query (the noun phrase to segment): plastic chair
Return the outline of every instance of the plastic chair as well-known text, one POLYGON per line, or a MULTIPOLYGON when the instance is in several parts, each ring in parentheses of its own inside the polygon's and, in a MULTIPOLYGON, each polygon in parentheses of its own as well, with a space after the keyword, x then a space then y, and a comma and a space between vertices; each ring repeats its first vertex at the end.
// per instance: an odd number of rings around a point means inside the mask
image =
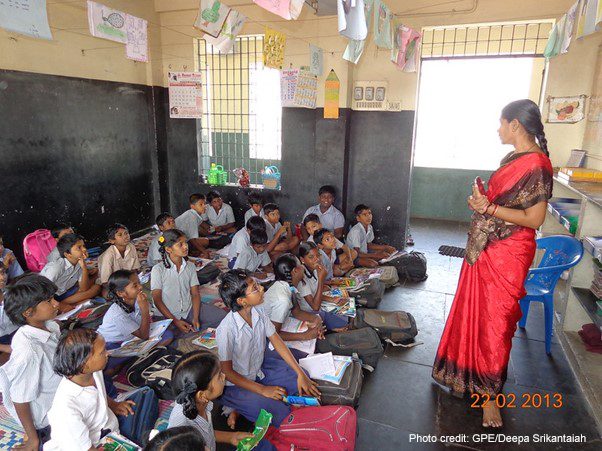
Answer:
POLYGON ((518 324, 523 330, 526 324, 530 303, 534 301, 542 302, 544 306, 545 328, 545 348, 548 356, 551 352, 551 339, 553 332, 553 323, 554 311, 553 296, 556 285, 562 273, 566 270, 574 266, 581 260, 583 253, 583 247, 580 241, 571 236, 560 235, 541 238, 536 240, 538 250, 543 248, 544 252, 538 267, 529 270, 525 284, 527 295, 519 301, 522 312, 522 316, 518 324))

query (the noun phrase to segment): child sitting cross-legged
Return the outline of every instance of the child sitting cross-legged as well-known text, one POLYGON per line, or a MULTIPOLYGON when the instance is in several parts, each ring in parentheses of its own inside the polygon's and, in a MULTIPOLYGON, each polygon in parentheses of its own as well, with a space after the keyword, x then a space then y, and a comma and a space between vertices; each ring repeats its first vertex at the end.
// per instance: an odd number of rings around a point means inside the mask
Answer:
POLYGON ((327 270, 327 276, 326 280, 328 281, 335 276, 342 276, 352 269, 354 266, 349 254, 345 254, 342 262, 337 254, 336 243, 337 240, 331 231, 324 229, 320 229, 314 233, 313 237, 315 243, 320 250, 321 259, 327 270))
POLYGON ((11 352, 11 348, 10 344, 15 332, 18 328, 18 326, 14 324, 5 312, 4 303, 4 293, 8 279, 7 270, 3 265, 0 265, 0 365, 5 363, 8 359, 9 355, 11 352))
MULTIPOLYGON (((71 234, 75 233, 73 228, 69 225, 64 223, 58 223, 52 228, 51 233, 54 239, 58 242, 58 240, 67 234, 71 234)), ((49 263, 57 260, 61 257, 57 246, 50 253, 47 257, 47 263, 49 263)))
POLYGON ((264 206, 264 217, 266 224, 266 230, 269 244, 267 250, 273 261, 281 254, 287 252, 295 252, 300 241, 298 237, 292 233, 291 224, 287 221, 282 224, 280 222, 280 211, 278 205, 273 203, 269 203, 264 206))
POLYGON ((250 193, 248 196, 248 203, 250 207, 245 213, 244 220, 246 225, 248 220, 252 217, 257 216, 263 218, 264 214, 263 208, 264 202, 261 196, 257 193, 250 193))
POLYGON ((236 232, 234 212, 230 204, 224 203, 220 193, 216 191, 210 191, 207 195, 207 205, 206 215, 210 226, 209 233, 225 233, 230 234, 236 232))
POLYGON ((209 258, 210 256, 207 247, 209 243, 208 239, 199 235, 201 226, 207 219, 206 212, 207 208, 205 195, 198 193, 194 193, 189 196, 189 204, 190 208, 175 219, 175 227, 185 233, 187 237, 190 249, 190 255, 196 257, 209 258))
MULTIPOLYGON (((338 265, 341 273, 346 273, 355 267, 354 261, 357 259, 357 251, 351 249, 337 238, 333 233, 335 253, 331 252, 328 256, 333 265, 338 265)), ((303 223, 308 236, 307 242, 315 242, 315 238, 314 236, 317 231, 324 229, 319 217, 317 214, 309 214, 304 218, 303 223)), ((340 275, 337 270, 334 275, 340 275)))
POLYGON ((253 230, 261 230, 265 232, 266 228, 266 224, 263 218, 258 216, 252 216, 246 222, 246 227, 238 231, 233 237, 228 250, 228 265, 229 269, 233 269, 236 261, 241 252, 247 247, 250 246, 250 236, 253 230))
MULTIPOLYGON (((161 262, 162 258, 159 251, 160 245, 159 241, 159 236, 152 240, 149 246, 147 257, 147 264, 152 267, 156 264, 161 262)), ((162 213, 158 215, 155 222, 160 232, 164 232, 176 228, 175 221, 174 217, 168 213, 162 213)))
POLYGON ((358 252, 358 266, 373 268, 378 266, 380 260, 388 257, 396 251, 394 247, 382 244, 377 244, 373 243, 375 237, 373 228, 371 224, 373 217, 371 209, 367 206, 363 204, 359 204, 354 210, 357 222, 350 230, 347 236, 346 241, 347 246, 358 252))
POLYGON ((98 262, 100 284, 106 284, 112 273, 120 269, 133 270, 139 270, 141 266, 136 249, 130 238, 129 232, 126 226, 122 224, 116 223, 109 227, 107 231, 108 242, 111 244, 99 257, 98 262))
POLYGON ((271 260, 266 250, 268 238, 266 232, 263 230, 257 229, 250 232, 250 243, 242 249, 233 266, 233 269, 242 269, 247 271, 257 278, 262 279, 266 278, 268 272, 273 272, 271 260), (261 268, 263 272, 257 271, 261 268))

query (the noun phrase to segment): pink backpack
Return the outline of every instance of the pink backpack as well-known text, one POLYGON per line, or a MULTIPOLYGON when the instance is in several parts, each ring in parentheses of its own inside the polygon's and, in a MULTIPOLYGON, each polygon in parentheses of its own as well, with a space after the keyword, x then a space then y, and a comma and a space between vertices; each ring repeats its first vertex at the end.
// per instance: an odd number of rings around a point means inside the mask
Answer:
POLYGON ((47 258, 50 253, 56 246, 56 241, 49 230, 45 229, 39 229, 25 236, 23 243, 23 250, 27 266, 30 271, 39 272, 47 264, 47 258))

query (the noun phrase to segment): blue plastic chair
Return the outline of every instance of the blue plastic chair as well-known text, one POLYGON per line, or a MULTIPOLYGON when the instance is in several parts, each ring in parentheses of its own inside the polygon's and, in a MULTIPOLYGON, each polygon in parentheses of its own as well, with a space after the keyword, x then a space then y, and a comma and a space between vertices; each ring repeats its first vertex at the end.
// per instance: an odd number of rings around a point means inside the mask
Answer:
POLYGON ((544 253, 538 266, 529 270, 525 284, 527 295, 519 301, 522 312, 522 316, 518 324, 521 328, 525 329, 530 303, 534 301, 542 302, 544 306, 545 328, 545 348, 548 356, 551 352, 551 339, 553 332, 553 325, 554 309, 553 296, 556 285, 562 273, 566 270, 576 265, 581 259, 583 255, 583 247, 580 241, 570 236, 559 235, 541 238, 536 240, 538 249, 543 249, 544 253))

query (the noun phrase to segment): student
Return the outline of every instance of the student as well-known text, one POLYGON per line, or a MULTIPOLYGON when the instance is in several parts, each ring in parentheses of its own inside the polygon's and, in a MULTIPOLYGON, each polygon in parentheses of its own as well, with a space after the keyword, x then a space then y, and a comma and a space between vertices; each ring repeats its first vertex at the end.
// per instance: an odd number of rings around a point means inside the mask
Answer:
POLYGON ((372 225, 371 225, 373 217, 372 213, 369 207, 363 204, 359 204, 354 211, 357 222, 350 230, 347 236, 346 242, 348 246, 358 252, 358 266, 373 268, 379 265, 379 260, 388 257, 396 251, 394 247, 386 245, 380 245, 372 243, 375 237, 372 225))
POLYGON ((335 190, 333 186, 329 185, 324 185, 319 190, 319 204, 311 207, 307 209, 304 215, 304 219, 308 214, 316 214, 324 228, 333 232, 334 232, 336 238, 342 238, 345 224, 345 219, 342 213, 333 205, 335 200, 335 190))
POLYGON ((264 202, 261 196, 257 193, 250 193, 248 196, 248 203, 250 207, 245 213, 244 220, 246 224, 250 218, 256 216, 264 218, 264 213, 263 208, 264 202))
POLYGON ((262 279, 267 277, 266 273, 273 272, 271 260, 266 250, 268 241, 267 234, 264 230, 257 229, 250 232, 250 242, 239 254, 233 266, 233 269, 242 269, 251 273, 255 277, 262 279), (259 272, 260 267, 264 272, 259 272))
POLYGON ((216 191, 210 191, 207 195, 207 204, 209 204, 206 212, 206 216, 211 227, 210 232, 231 234, 236 232, 234 213, 232 207, 228 204, 223 202, 221 195, 216 191))
POLYGON ((112 245, 99 256, 98 262, 99 272, 99 284, 106 284, 111 274, 116 271, 122 269, 138 271, 141 267, 136 248, 130 240, 130 235, 126 226, 115 222, 107 231, 108 242, 112 245))
POLYGON ((9 281, 23 274, 24 272, 22 268, 16 258, 14 254, 11 250, 4 247, 3 242, 3 237, 0 233, 0 264, 4 266, 7 271, 9 281))
POLYGON ((95 283, 94 278, 95 272, 87 268, 85 260, 88 256, 84 241, 81 236, 74 234, 67 234, 60 238, 57 244, 58 251, 61 258, 53 262, 47 263, 39 274, 47 278, 56 284, 57 288, 55 299, 60 302, 61 311, 66 311, 70 309, 74 306, 86 300, 91 299, 99 295, 101 291, 101 287, 95 283))
POLYGON ((11 348, 10 344, 15 332, 19 327, 13 323, 5 312, 4 303, 4 293, 8 280, 7 269, 2 265, 0 265, 0 365, 5 363, 8 359, 9 355, 11 352, 11 348))
MULTIPOLYGON (((355 267, 354 262, 357 257, 357 252, 342 242, 335 236, 336 254, 340 265, 345 272, 347 272, 355 267)), ((307 241, 315 243, 314 238, 314 233, 319 230, 324 229, 317 214, 309 214, 303 219, 303 224, 308 236, 307 241)))
MULTIPOLYGON (((63 223, 57 223, 51 231, 51 234, 58 243, 58 240, 67 234, 75 234, 74 229, 70 225, 63 223)), ((57 260, 61 257, 58 250, 58 247, 55 247, 50 253, 47 257, 47 263, 49 263, 57 260)))
POLYGON ((175 219, 175 228, 185 233, 189 241, 190 253, 191 256, 206 258, 210 257, 207 248, 209 241, 207 238, 201 238, 199 235, 199 228, 203 222, 207 220, 206 210, 207 208, 204 194, 194 193, 189 196, 189 201, 190 209, 179 216, 175 219))
POLYGON ((331 280, 333 276, 342 276, 352 269, 354 268, 353 255, 345 254, 337 255, 337 240, 332 232, 326 229, 320 229, 314 233, 313 237, 315 243, 320 250, 320 254, 323 262, 328 271, 327 280, 331 280))
POLYGON ((155 308, 164 318, 173 320, 173 325, 181 334, 205 329, 209 327, 217 327, 226 314, 223 310, 209 304, 201 303, 198 278, 195 265, 187 261, 188 251, 188 245, 185 234, 176 228, 163 233, 159 239, 162 262, 153 266, 151 273, 151 289, 155 308))
POLYGON ((263 218, 258 216, 252 216, 246 223, 246 227, 238 231, 233 237, 228 250, 228 265, 229 269, 233 269, 237 258, 244 248, 250 246, 250 235, 253 230, 266 230, 266 224, 263 218))
POLYGON ((58 288, 53 282, 38 274, 27 274, 14 281, 12 285, 6 286, 4 305, 6 313, 12 322, 19 326, 11 342, 12 352, 10 358, 0 369, 4 376, 2 384, 3 405, 18 419, 24 430, 26 438, 21 449, 37 451, 40 445, 48 440, 50 431, 48 413, 60 380, 53 368, 54 357, 60 334, 59 327, 55 320, 60 304, 53 298, 58 288))
MULTIPOLYGON (((221 369, 219 358, 210 351, 201 350, 189 353, 180 358, 174 367, 171 380, 176 403, 169 417, 168 428, 183 426, 191 426, 198 430, 202 435, 206 445, 210 451, 216 451, 216 442, 229 444, 236 447, 242 438, 253 437, 252 433, 236 432, 214 431, 211 414, 213 407, 213 401, 222 395, 225 383, 225 376, 221 369)), ((261 443, 258 449, 262 448, 261 443)))
POLYGON ((117 402, 106 394, 102 371, 107 363, 107 354, 103 337, 91 329, 81 328, 64 332, 58 344, 54 361, 55 372, 62 377, 48 415, 51 428, 51 439, 44 447, 45 451, 72 451, 97 450, 104 435, 112 432, 119 433, 119 425, 116 415, 134 415, 132 400, 117 402))
POLYGON ((292 233, 290 222, 287 221, 283 224, 280 223, 280 213, 278 205, 273 203, 269 203, 264 206, 264 217, 266 224, 266 229, 269 245, 267 249, 274 261, 280 254, 287 252, 293 252, 299 244, 299 238, 292 233))
POLYGON ((320 315, 328 331, 342 331, 347 329, 348 325, 348 319, 329 312, 324 312, 321 308, 323 291, 327 288, 326 282, 327 270, 322 263, 319 251, 315 243, 306 242, 299 245, 299 256, 301 261, 305 267, 305 274, 304 279, 296 286, 302 299, 300 303, 300 308, 305 311, 320 315))
POLYGON ((197 428, 190 426, 181 426, 167 429, 162 431, 155 435, 143 449, 145 451, 208 451, 204 438, 197 428))
POLYGON ((320 396, 316 383, 311 381, 299 366, 291 353, 282 340, 261 306, 264 288, 244 271, 235 269, 223 275, 219 290, 223 301, 231 310, 217 329, 216 336, 222 368, 227 381, 221 400, 223 405, 230 407, 250 421, 255 422, 262 408, 273 414, 272 426, 278 427, 290 411, 290 407, 282 402, 284 396, 297 393, 310 396, 320 396), (270 365, 263 363, 267 337, 283 360, 269 359, 270 365))
MULTIPOLYGON (((159 251, 160 245, 158 240, 160 235, 153 239, 150 244, 147 256, 147 264, 151 267, 163 260, 159 251)), ((156 224, 160 232, 164 232, 176 228, 175 221, 174 217, 168 213, 162 213, 156 217, 156 224)))

